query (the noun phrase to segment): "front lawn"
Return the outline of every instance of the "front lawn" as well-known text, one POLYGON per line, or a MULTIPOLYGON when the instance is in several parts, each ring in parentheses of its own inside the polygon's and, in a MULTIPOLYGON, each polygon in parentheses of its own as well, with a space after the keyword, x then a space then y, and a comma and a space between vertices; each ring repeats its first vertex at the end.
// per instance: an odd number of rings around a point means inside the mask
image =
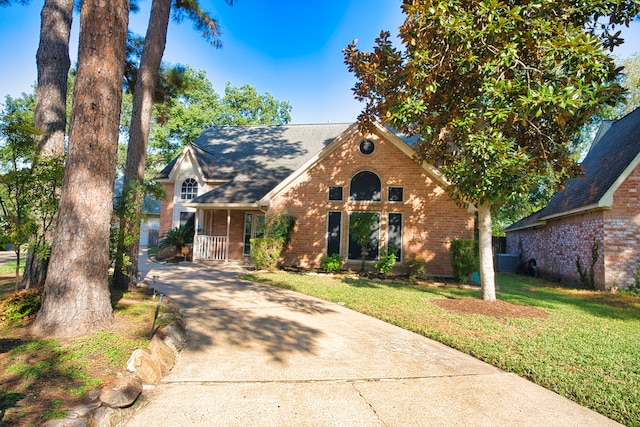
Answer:
POLYGON ((326 276, 261 272, 248 275, 243 278, 286 288, 337 303, 431 338, 474 356, 504 370, 515 373, 628 426, 640 426, 640 297, 562 288, 553 283, 527 277, 497 274, 498 304, 479 302, 480 291, 451 284, 425 283, 420 284, 386 281, 372 281, 354 277, 326 276))

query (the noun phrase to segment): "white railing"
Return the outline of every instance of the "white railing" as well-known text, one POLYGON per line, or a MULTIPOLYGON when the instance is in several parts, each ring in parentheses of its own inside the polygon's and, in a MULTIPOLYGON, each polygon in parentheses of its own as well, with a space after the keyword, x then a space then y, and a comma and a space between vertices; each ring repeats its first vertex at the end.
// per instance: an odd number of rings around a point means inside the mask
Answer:
POLYGON ((216 236, 196 235, 194 243, 194 252, 193 257, 194 261, 199 260, 226 260, 227 256, 227 236, 216 236))

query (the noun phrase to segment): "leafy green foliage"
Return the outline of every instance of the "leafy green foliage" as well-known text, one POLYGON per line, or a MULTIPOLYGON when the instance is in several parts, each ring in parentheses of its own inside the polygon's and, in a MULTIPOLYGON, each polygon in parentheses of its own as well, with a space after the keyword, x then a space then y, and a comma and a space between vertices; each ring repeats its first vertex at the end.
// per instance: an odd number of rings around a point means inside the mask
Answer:
POLYGON ((251 239, 251 261, 257 269, 262 270, 266 269, 269 270, 275 269, 280 255, 284 249, 285 245, 285 239, 278 237, 264 237, 260 238, 255 238, 251 239))
POLYGON ((342 263, 342 258, 340 254, 336 253, 337 254, 327 255, 323 256, 320 261, 320 269, 327 272, 335 272, 340 270, 342 263))
POLYGON ((579 255, 576 256, 576 267, 579 274, 581 284, 585 289, 594 290, 596 289, 595 272, 595 266, 599 258, 599 245, 595 238, 592 240, 590 262, 589 266, 584 266, 579 255))
POLYGON ((284 124, 290 121, 291 105, 285 101, 278 101, 269 93, 259 94, 254 87, 247 84, 237 87, 227 82, 224 95, 220 96, 214 89, 204 70, 197 71, 190 67, 184 67, 179 78, 180 86, 167 101, 154 106, 154 118, 150 140, 149 165, 165 165, 178 154, 185 144, 192 142, 206 129, 212 126, 233 125, 284 124))
POLYGON ((285 247, 288 241, 295 222, 294 217, 285 212, 279 212, 266 215, 263 223, 259 225, 256 231, 257 235, 262 237, 251 239, 251 259, 253 264, 259 269, 273 269, 277 266, 277 262, 285 247))
POLYGON ((285 212, 280 212, 266 215, 263 223, 259 224, 256 231, 257 235, 267 238, 280 238, 286 241, 289 240, 290 233, 294 225, 295 221, 294 217, 285 212))
POLYGON ((371 212, 355 212, 350 215, 349 230, 350 236, 361 246, 362 258, 361 271, 364 271, 365 267, 365 262, 372 233, 378 221, 378 214, 371 212))
POLYGON ((169 230, 168 230, 163 234, 161 239, 159 243, 159 249, 173 248, 175 250, 179 252, 183 247, 193 242, 194 236, 194 232, 193 228, 186 225, 182 225, 169 230))
POLYGON ((366 105, 359 119, 364 130, 373 129, 375 119, 415 138, 416 159, 437 165, 450 185, 447 190, 462 205, 474 204, 478 208, 483 299, 496 299, 491 249, 491 213, 537 185, 542 177, 549 176, 555 189, 566 180, 581 173, 571 144, 581 127, 606 106, 617 105, 624 92, 617 80, 620 72, 613 60, 603 49, 602 39, 607 46, 617 44, 616 35, 608 33, 619 23, 627 24, 640 10, 636 2, 595 0, 585 2, 559 1, 552 7, 540 0, 525 3, 493 1, 433 0, 404 2, 402 7, 407 19, 398 31, 402 49, 396 48, 388 31, 382 31, 371 53, 360 51, 353 42, 344 50, 345 62, 358 80, 354 88, 355 98, 366 105), (590 23, 604 29, 600 39, 590 23), (609 17, 601 22, 594 21, 594 17, 609 17))
POLYGON ((0 301, 0 321, 6 326, 10 327, 23 325, 25 320, 29 319, 37 313, 40 308, 42 299, 42 294, 36 290, 30 289, 11 293, 0 301))
POLYGON ((421 257, 416 257, 408 262, 408 272, 410 280, 414 280, 418 278, 426 278, 427 274, 427 264, 425 259, 421 257))
POLYGON ((479 265, 478 260, 478 242, 471 239, 453 239, 451 242, 450 255, 454 278, 458 280, 467 280, 472 273, 478 270, 479 265))
POLYGON ((396 256, 394 250, 383 250, 380 256, 378 261, 374 263, 374 268, 385 276, 392 270, 395 265, 396 261, 396 256))

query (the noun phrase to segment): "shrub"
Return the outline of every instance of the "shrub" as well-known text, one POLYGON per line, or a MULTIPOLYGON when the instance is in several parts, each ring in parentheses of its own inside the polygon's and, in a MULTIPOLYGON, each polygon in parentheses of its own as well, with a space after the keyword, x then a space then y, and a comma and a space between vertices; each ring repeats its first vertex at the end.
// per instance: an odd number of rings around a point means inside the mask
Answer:
POLYGON ((42 296, 36 289, 28 289, 8 295, 5 299, 0 302, 0 321, 7 326, 22 326, 25 320, 31 316, 36 314, 40 308, 42 296))
POLYGON ((251 240, 251 260, 255 267, 260 270, 271 270, 276 268, 278 259, 284 248, 285 240, 281 238, 255 238, 251 240))
POLYGON ((374 268, 381 273, 386 276, 392 269, 395 265, 396 261, 396 256, 393 251, 383 250, 380 257, 379 261, 374 264, 374 268))
POLYGON ((191 227, 186 225, 182 225, 169 230, 168 230, 163 234, 162 239, 159 243, 158 248, 160 250, 171 248, 179 252, 185 246, 194 241, 194 229, 191 227))
POLYGON ((458 280, 467 280, 470 275, 475 271, 478 271, 479 265, 478 251, 479 247, 477 241, 470 239, 453 239, 451 242, 450 255, 453 273, 454 278, 458 280))
POLYGON ((576 260, 576 267, 580 277, 581 284, 585 289, 594 290, 596 289, 595 276, 595 266, 599 258, 599 245, 594 236, 591 248, 591 261, 589 267, 584 267, 581 262, 581 259, 579 255, 577 255, 576 260))
POLYGON ((410 280, 414 280, 417 278, 426 278, 427 274, 426 260, 421 257, 416 257, 408 262, 409 278, 410 280))
POLYGON ((324 271, 330 272, 334 272, 340 270, 342 262, 342 258, 340 254, 334 254, 328 255, 322 257, 320 261, 320 268, 324 271))
POLYGON ((259 228, 257 232, 261 237, 251 239, 251 258, 252 262, 257 269, 266 269, 270 270, 276 268, 278 259, 283 251, 289 239, 290 233, 294 224, 294 217, 284 212, 266 215, 264 223, 259 228))

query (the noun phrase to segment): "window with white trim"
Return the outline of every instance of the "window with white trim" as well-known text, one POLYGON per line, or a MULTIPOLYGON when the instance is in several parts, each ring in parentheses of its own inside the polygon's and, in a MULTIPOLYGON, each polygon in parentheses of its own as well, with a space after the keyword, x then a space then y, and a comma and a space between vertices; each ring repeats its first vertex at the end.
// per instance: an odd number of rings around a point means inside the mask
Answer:
POLYGON ((192 178, 188 178, 182 183, 181 192, 181 200, 190 200, 196 197, 198 192, 198 184, 196 180, 192 178))

